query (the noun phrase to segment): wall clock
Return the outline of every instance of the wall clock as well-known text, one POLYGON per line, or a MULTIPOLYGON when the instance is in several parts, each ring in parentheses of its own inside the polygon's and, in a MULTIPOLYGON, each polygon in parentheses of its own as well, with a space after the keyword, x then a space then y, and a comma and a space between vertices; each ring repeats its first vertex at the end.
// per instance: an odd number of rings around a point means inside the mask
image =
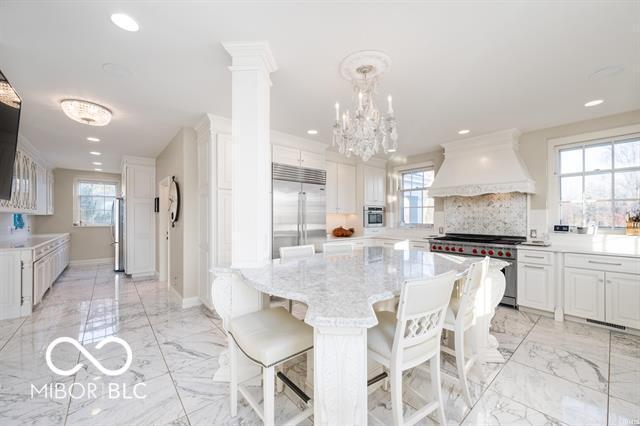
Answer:
POLYGON ((180 193, 178 184, 175 179, 175 176, 173 176, 169 187, 169 215, 172 228, 175 227, 175 222, 177 222, 179 217, 180 209, 180 193))

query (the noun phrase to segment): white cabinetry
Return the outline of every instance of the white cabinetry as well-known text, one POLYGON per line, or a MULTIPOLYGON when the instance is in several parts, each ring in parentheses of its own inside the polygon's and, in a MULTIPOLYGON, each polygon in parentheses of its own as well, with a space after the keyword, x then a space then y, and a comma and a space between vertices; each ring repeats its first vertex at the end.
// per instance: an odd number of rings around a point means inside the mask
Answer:
POLYGON ((624 325, 640 329, 640 278, 638 275, 622 273, 607 272, 605 276, 606 282, 606 321, 611 323, 624 325))
POLYGON ((70 240, 68 235, 52 241, 34 250, 33 277, 33 305, 40 303, 45 293, 69 264, 70 256, 70 240))
POLYGON ((46 177, 46 211, 45 209, 47 215, 54 215, 54 175, 52 170, 47 170, 46 177))
POLYGON ((356 170, 355 166, 332 162, 326 162, 326 168, 327 174, 326 179, 326 209, 327 213, 338 213, 351 214, 356 213, 356 170))
POLYGON ((605 320, 605 293, 604 272, 598 271, 565 267, 564 270, 564 311, 566 314, 603 321, 605 320))
POLYGON ((385 182, 386 173, 385 169, 378 168, 376 167, 364 166, 364 204, 368 206, 385 206, 385 182))
POLYGON ((39 156, 31 154, 32 148, 27 151, 21 148, 22 144, 17 147, 13 170, 12 192, 10 200, 0 200, 0 212, 36 214, 53 214, 53 189, 52 191, 53 180, 48 180, 52 175, 51 171, 46 168, 41 161, 35 159, 39 156), (50 202, 51 208, 48 208, 50 202))
POLYGON ((310 168, 324 170, 325 168, 325 160, 324 155, 318 153, 306 151, 291 147, 278 145, 273 145, 272 150, 272 162, 300 167, 310 168))
POLYGON ((518 250, 518 256, 519 260, 517 274, 517 301, 518 305, 546 311, 553 311, 555 307, 555 299, 554 295, 555 291, 553 261, 553 254, 549 252, 545 252, 518 250))

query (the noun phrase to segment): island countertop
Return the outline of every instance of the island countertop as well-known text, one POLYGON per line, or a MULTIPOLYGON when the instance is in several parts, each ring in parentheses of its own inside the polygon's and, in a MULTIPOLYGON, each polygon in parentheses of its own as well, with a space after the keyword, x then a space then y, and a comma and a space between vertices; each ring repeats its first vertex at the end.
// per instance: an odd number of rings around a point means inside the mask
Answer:
MULTIPOLYGON (((289 299, 300 301, 308 305, 305 322, 314 327, 373 327, 377 322, 372 306, 376 302, 390 299, 400 294, 402 283, 408 280, 424 278, 429 279, 453 270, 462 278, 471 264, 482 259, 478 257, 458 256, 447 254, 405 250, 396 250, 380 247, 365 247, 350 254, 332 255, 319 253, 311 257, 284 261, 276 260, 263 267, 239 269, 240 275, 251 285, 261 292, 289 299)), ((490 268, 502 269, 509 263, 491 258, 490 268)))

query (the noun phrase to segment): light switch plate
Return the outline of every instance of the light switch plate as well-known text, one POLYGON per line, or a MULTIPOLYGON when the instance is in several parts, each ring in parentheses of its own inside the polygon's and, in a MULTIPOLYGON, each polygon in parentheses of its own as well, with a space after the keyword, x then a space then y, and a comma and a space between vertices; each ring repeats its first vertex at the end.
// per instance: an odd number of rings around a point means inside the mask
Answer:
POLYGON ((530 232, 530 238, 537 238, 537 230, 535 229, 531 229, 530 232))

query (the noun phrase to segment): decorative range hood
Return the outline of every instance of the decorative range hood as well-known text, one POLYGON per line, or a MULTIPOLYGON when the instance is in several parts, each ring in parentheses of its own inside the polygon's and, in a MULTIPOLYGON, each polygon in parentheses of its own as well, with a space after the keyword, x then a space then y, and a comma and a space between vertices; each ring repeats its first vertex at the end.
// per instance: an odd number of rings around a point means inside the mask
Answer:
POLYGON ((535 193, 535 182, 529 174, 526 167, 522 161, 518 149, 520 132, 516 129, 509 129, 489 134, 443 144, 445 159, 439 170, 429 191, 430 196, 438 197, 457 196, 474 196, 491 193, 507 193, 512 192, 535 193))

